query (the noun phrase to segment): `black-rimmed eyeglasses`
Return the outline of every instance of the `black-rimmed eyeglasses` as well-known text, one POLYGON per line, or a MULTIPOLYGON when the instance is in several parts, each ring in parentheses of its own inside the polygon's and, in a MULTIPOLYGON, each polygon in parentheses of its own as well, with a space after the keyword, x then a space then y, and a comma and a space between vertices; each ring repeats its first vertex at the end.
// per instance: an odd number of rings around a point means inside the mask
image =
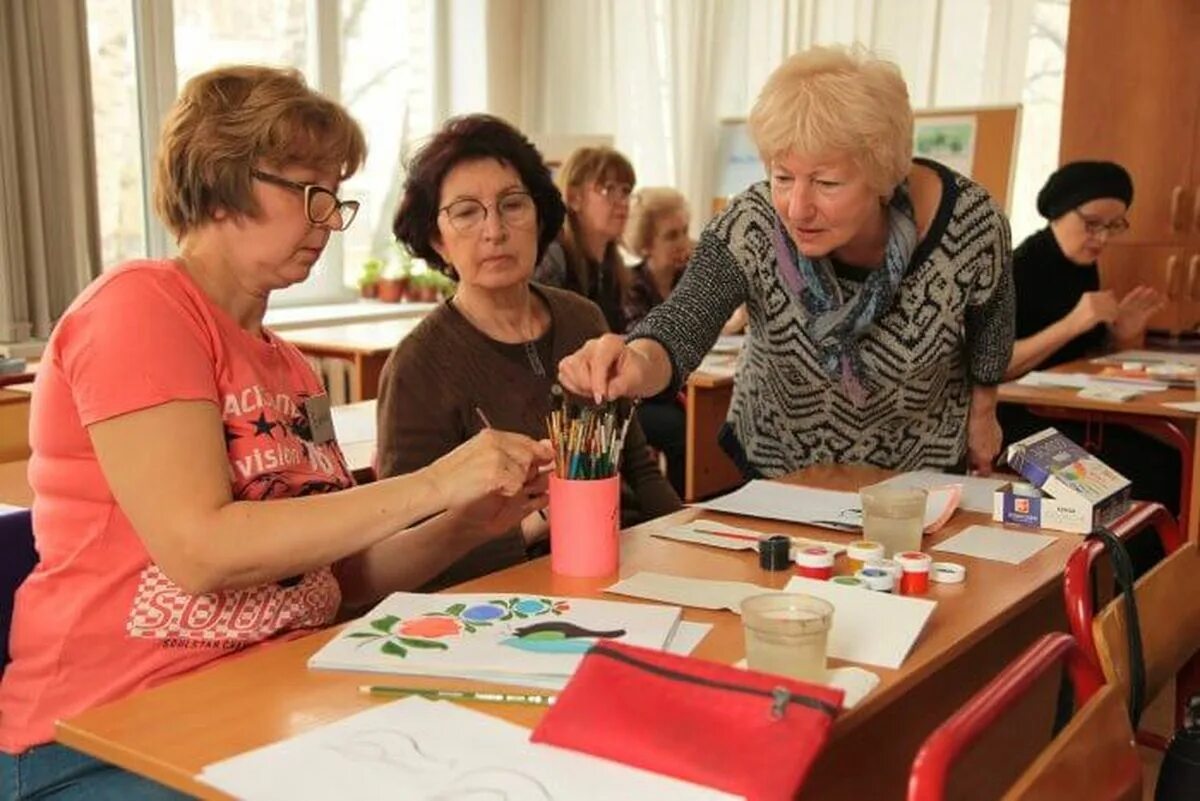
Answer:
POLYGON ((1098 238, 1104 233, 1110 236, 1118 236, 1126 232, 1130 226, 1128 220, 1122 217, 1106 223, 1102 220, 1086 215, 1078 209, 1071 210, 1082 220, 1087 237, 1098 238))
MULTIPOLYGON (((536 205, 532 195, 523 191, 513 191, 496 197, 495 208, 503 225, 514 228, 528 228, 536 221, 536 205)), ((439 211, 445 214, 449 223, 457 233, 466 235, 474 233, 480 229, 490 213, 490 209, 482 202, 473 198, 462 198, 442 207, 439 211)))
POLYGON ((355 200, 339 200, 333 192, 319 185, 294 181, 255 169, 250 172, 254 178, 301 193, 304 197, 306 216, 309 222, 336 231, 345 231, 353 221, 361 205, 355 200))

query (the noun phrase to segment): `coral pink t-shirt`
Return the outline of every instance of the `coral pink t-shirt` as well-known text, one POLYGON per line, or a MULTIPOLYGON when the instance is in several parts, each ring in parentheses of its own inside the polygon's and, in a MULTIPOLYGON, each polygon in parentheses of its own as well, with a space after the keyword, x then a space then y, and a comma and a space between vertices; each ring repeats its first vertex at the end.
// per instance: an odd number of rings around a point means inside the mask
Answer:
POLYGON ((192 596, 181 590, 155 563, 114 498, 98 462, 85 427, 110 418, 176 400, 208 400, 221 409, 233 497, 237 500, 264 500, 336 491, 354 484, 336 442, 314 443, 304 400, 324 391, 298 350, 273 335, 253 336, 215 306, 172 261, 142 261, 125 265, 98 278, 75 301, 55 328, 38 370, 31 411, 29 479, 35 494, 32 513, 39 564, 17 592, 10 642, 11 661, 0 681, 0 749, 13 754, 53 739, 53 722, 150 686, 277 635, 324 626, 333 621, 341 594, 330 568, 256 588, 192 596))

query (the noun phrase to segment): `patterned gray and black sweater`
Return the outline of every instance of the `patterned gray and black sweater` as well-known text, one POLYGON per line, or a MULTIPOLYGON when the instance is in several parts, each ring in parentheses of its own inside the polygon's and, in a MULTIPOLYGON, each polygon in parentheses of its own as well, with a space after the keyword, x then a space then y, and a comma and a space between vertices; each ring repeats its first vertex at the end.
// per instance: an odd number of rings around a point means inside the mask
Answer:
MULTIPOLYGON (((859 406, 821 369, 816 346, 805 330, 806 312, 779 275, 772 237, 777 218, 765 180, 742 193, 706 227, 684 276, 672 295, 631 332, 630 339, 651 338, 666 347, 673 367, 672 388, 677 388, 712 347, 726 318, 743 302, 748 305, 750 328, 721 442, 748 475, 777 476, 818 463, 864 463, 892 469, 955 468, 964 464, 972 387, 999 384, 1011 356, 1014 337, 1014 295, 1008 222, 983 188, 943 166, 922 160, 942 176, 942 199, 926 237, 919 243, 892 304, 859 339, 867 397, 859 406)), ((858 292, 867 272, 834 264, 842 294, 858 292)))

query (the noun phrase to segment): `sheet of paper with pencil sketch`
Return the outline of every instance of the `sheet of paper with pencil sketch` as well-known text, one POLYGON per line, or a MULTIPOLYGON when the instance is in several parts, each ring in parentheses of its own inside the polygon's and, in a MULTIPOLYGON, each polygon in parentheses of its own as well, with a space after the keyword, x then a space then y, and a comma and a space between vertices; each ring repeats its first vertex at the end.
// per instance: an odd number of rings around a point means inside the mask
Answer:
POLYGON ((619 798, 647 798, 685 801, 735 798, 720 791, 567 749, 529 742, 530 729, 449 701, 411 697, 383 704, 292 737, 205 767, 198 780, 235 797, 265 801, 322 801, 333 798, 429 801, 455 799, 578 799, 585 801, 619 798))

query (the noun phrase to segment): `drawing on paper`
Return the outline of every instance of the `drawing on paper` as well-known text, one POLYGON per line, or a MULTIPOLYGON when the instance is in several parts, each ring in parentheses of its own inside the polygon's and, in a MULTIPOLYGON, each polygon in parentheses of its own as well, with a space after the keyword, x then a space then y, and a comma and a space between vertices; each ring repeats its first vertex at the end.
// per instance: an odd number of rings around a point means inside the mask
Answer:
MULTIPOLYGON (((489 628, 496 624, 516 619, 520 620, 547 615, 559 616, 570 610, 569 602, 540 597, 512 597, 473 604, 455 603, 440 611, 429 612, 414 618, 404 618, 394 615, 386 615, 368 620, 369 630, 349 633, 347 638, 364 640, 362 645, 378 646, 381 653, 398 658, 407 658, 411 649, 451 650, 453 640, 447 640, 489 628)), ((518 628, 517 639, 522 636, 518 628)))

